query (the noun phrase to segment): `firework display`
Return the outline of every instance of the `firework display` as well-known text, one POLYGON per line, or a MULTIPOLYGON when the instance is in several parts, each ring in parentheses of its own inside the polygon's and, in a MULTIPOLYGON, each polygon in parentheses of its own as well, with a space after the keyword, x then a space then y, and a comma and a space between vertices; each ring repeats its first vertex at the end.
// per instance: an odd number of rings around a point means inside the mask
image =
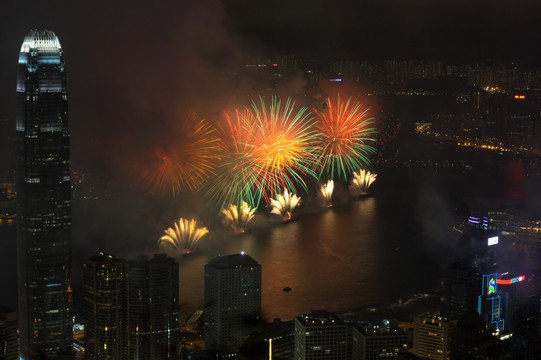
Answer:
MULTIPOLYGON (((184 191, 196 191, 204 186, 206 198, 220 208, 221 224, 232 234, 244 233, 255 216, 256 209, 263 204, 271 207, 270 213, 280 216, 285 223, 292 220, 296 209, 301 203, 300 191, 308 192, 322 178, 329 179, 325 184, 319 185, 320 192, 327 205, 331 208, 334 188, 337 178, 347 181, 348 177, 353 177, 352 183, 362 196, 366 194, 376 175, 362 169, 375 149, 371 144, 377 141, 370 136, 376 133, 369 110, 358 101, 349 98, 345 101, 338 96, 333 100, 327 99, 324 106, 309 112, 307 108, 297 106, 291 98, 281 99, 273 95, 270 101, 260 97, 246 106, 241 106, 230 112, 224 111, 224 116, 213 125, 191 114, 182 121, 182 129, 171 134, 171 140, 150 148, 150 154, 138 174, 139 181, 153 192, 178 194, 184 191)), ((180 218, 158 239, 161 246, 172 248, 180 254, 190 253, 208 232, 207 227, 199 227, 196 221, 180 218)))
POLYGON ((256 209, 251 207, 244 201, 241 202, 243 203, 239 206, 231 204, 228 208, 221 211, 222 218, 222 222, 226 228, 230 229, 234 234, 240 234, 245 232, 248 224, 254 217, 256 209))
POLYGON ((296 192, 297 186, 307 191, 305 180, 306 176, 315 176, 312 168, 315 158, 309 150, 314 137, 313 126, 313 118, 306 108, 295 109, 295 103, 289 98, 283 103, 278 97, 272 97, 270 104, 266 104, 261 96, 259 102, 253 101, 250 107, 236 110, 234 118, 225 113, 226 124, 221 131, 222 162, 217 171, 217 175, 209 189, 210 197, 221 205, 229 203, 240 203, 243 199, 255 208, 263 201, 268 204, 271 197, 283 188, 296 192))
POLYGON ((375 152, 375 148, 370 144, 376 141, 371 136, 376 133, 373 124, 373 120, 369 115, 369 110, 360 103, 349 98, 345 101, 341 99, 338 94, 335 101, 327 99, 327 109, 323 111, 314 110, 317 120, 315 128, 317 133, 313 143, 317 160, 316 170, 320 176, 325 172, 331 179, 342 178, 346 179, 353 172, 359 170, 362 166, 370 163, 368 155, 375 152))
POLYGON ((173 226, 165 230, 165 234, 159 239, 159 243, 163 245, 170 246, 180 254, 188 254, 192 252, 197 244, 201 239, 204 236, 208 233, 208 229, 205 227, 198 227, 197 223, 194 219, 188 220, 181 217, 173 226))
POLYGON ((326 184, 321 186, 320 189, 322 195, 329 207, 333 205, 331 203, 332 200, 332 196, 334 188, 334 182, 333 180, 329 180, 326 184))
POLYGON ((153 193, 165 194, 171 192, 174 196, 183 191, 194 191, 201 187, 214 173, 215 164, 218 159, 219 141, 215 129, 205 119, 198 119, 195 113, 191 113, 181 120, 179 127, 175 133, 179 136, 173 136, 173 140, 156 145, 148 157, 141 159, 141 163, 138 167, 138 174, 139 182, 153 193))
POLYGON ((283 194, 277 194, 275 199, 270 199, 271 205, 271 214, 275 214, 281 216, 283 221, 287 222, 293 219, 293 213, 295 209, 301 203, 301 198, 294 194, 290 194, 288 190, 284 188, 283 194))
POLYGON ((368 190, 371 185, 375 180, 378 174, 373 174, 366 170, 362 169, 358 172, 353 172, 353 180, 352 182, 355 188, 359 191, 361 196, 367 195, 369 193, 368 190))

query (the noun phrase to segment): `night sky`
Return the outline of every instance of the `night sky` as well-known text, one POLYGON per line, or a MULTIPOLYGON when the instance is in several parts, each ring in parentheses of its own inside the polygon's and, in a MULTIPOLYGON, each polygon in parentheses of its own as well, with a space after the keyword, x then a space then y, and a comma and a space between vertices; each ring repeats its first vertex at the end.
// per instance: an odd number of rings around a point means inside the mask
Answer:
POLYGON ((159 138, 166 127, 183 111, 219 112, 232 101, 233 94, 250 83, 251 79, 238 80, 234 83, 222 82, 224 76, 255 57, 279 53, 293 53, 300 57, 327 59, 348 59, 416 58, 467 61, 506 58, 532 66, 540 64, 541 24, 541 2, 534 0, 505 1, 471 0, 388 0, 352 1, 223 0, 145 2, 135 1, 3 1, 0 6, 0 127, 3 140, 15 119, 14 93, 18 52, 25 35, 31 27, 52 29, 61 41, 67 63, 73 162, 75 167, 90 170, 106 166, 117 167, 126 154, 119 149, 133 148, 133 138, 159 138), (121 158, 111 159, 112 148, 121 158))

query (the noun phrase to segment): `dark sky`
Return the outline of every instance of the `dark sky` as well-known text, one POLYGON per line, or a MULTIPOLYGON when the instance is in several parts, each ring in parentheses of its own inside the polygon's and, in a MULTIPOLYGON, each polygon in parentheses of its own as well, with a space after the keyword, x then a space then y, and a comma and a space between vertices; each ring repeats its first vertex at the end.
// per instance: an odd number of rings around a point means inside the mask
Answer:
POLYGON ((375 60, 386 58, 424 58, 460 61, 494 58, 516 59, 535 66, 540 63, 541 25, 541 0, 359 0, 355 1, 327 0, 270 0, 126 1, 20 1, 0 2, 0 118, 1 144, 5 144, 6 133, 14 121, 14 93, 17 56, 24 37, 30 28, 46 28, 55 31, 63 47, 67 64, 73 163, 76 168, 93 169, 108 165, 114 167, 126 161, 135 146, 133 142, 155 141, 165 134, 180 112, 186 110, 218 113, 232 101, 233 95, 240 89, 250 85, 251 79, 236 79, 234 83, 225 83, 221 80, 249 58, 280 52, 325 59, 352 58, 375 60))

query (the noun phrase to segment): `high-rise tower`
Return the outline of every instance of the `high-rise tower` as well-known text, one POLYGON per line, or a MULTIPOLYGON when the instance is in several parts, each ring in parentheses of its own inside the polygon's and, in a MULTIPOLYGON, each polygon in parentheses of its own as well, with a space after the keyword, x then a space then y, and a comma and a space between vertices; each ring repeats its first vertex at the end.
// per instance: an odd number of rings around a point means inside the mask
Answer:
POLYGON ((85 333, 84 337, 85 345, 85 360, 122 360, 127 359, 125 327, 125 315, 126 311, 124 291, 125 287, 125 260, 117 259, 112 255, 101 252, 87 260, 83 267, 84 301, 84 313, 85 333))
POLYGON ((250 329, 261 319, 261 266, 250 256, 243 254, 236 255, 218 256, 205 265, 204 296, 205 307, 204 314, 204 337, 206 350, 219 350, 223 357, 235 356, 244 341, 250 333, 250 329))
POLYGON ((179 292, 179 275, 178 264, 174 259, 162 254, 157 254, 150 260, 145 256, 140 256, 135 260, 127 262, 126 275, 127 289, 126 300, 127 322, 127 347, 129 359, 177 359, 179 323, 179 302, 178 298, 179 292))
POLYGON ((54 359, 58 351, 72 346, 71 249, 70 161, 69 154, 68 103, 66 85, 66 73, 62 48, 56 35, 50 30, 31 30, 25 38, 19 56, 16 94, 17 102, 16 127, 17 149, 17 221, 18 255, 18 304, 20 343, 20 358, 26 360, 45 355, 50 359, 54 359))

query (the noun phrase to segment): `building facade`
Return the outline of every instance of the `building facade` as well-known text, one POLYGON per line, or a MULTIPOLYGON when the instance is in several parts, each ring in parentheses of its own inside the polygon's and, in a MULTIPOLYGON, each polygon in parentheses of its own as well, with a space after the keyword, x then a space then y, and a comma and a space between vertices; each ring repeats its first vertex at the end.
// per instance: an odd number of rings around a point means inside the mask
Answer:
POLYGON ((357 360, 397 359, 400 353, 407 351, 407 336, 400 328, 384 326, 355 326, 352 330, 352 359, 357 360))
POLYGON ((17 107, 16 119, 17 165, 16 187, 17 191, 18 292, 18 304, 20 343, 20 359, 27 360, 42 356, 54 359, 59 351, 72 347, 71 241, 71 209, 68 104, 66 81, 66 70, 62 48, 56 35, 50 30, 31 30, 25 38, 19 55, 16 93, 17 107))
POLYGON ((0 360, 18 360, 18 347, 17 324, 17 313, 9 308, 4 307, 0 307, 0 360))
POLYGON ((127 314, 126 322, 128 358, 135 360, 154 359, 158 360, 169 359, 176 359, 178 355, 179 315, 178 285, 179 279, 178 262, 164 254, 158 254, 150 260, 145 256, 140 256, 135 260, 127 262, 126 275, 126 301, 125 310, 127 314))
POLYGON ((205 278, 204 301, 205 305, 204 314, 204 337, 206 350, 218 350, 223 357, 231 357, 235 356, 253 328, 261 318, 261 267, 250 255, 240 254, 234 255, 218 256, 205 265, 204 274, 205 278))
POLYGON ((127 359, 125 329, 124 325, 125 321, 124 290, 125 292, 124 277, 125 261, 116 258, 111 254, 98 253, 87 261, 83 266, 84 305, 83 310, 85 326, 84 340, 85 344, 85 360, 122 360, 127 359))
POLYGON ((441 360, 449 360, 451 357, 452 338, 456 322, 440 316, 426 315, 421 315, 414 318, 414 339, 413 341, 414 353, 417 357, 441 360))
POLYGON ((299 316, 295 318, 295 337, 294 360, 313 360, 317 359, 342 360, 350 358, 348 355, 348 328, 346 324, 335 315, 322 310, 317 310, 310 313, 299 316))

